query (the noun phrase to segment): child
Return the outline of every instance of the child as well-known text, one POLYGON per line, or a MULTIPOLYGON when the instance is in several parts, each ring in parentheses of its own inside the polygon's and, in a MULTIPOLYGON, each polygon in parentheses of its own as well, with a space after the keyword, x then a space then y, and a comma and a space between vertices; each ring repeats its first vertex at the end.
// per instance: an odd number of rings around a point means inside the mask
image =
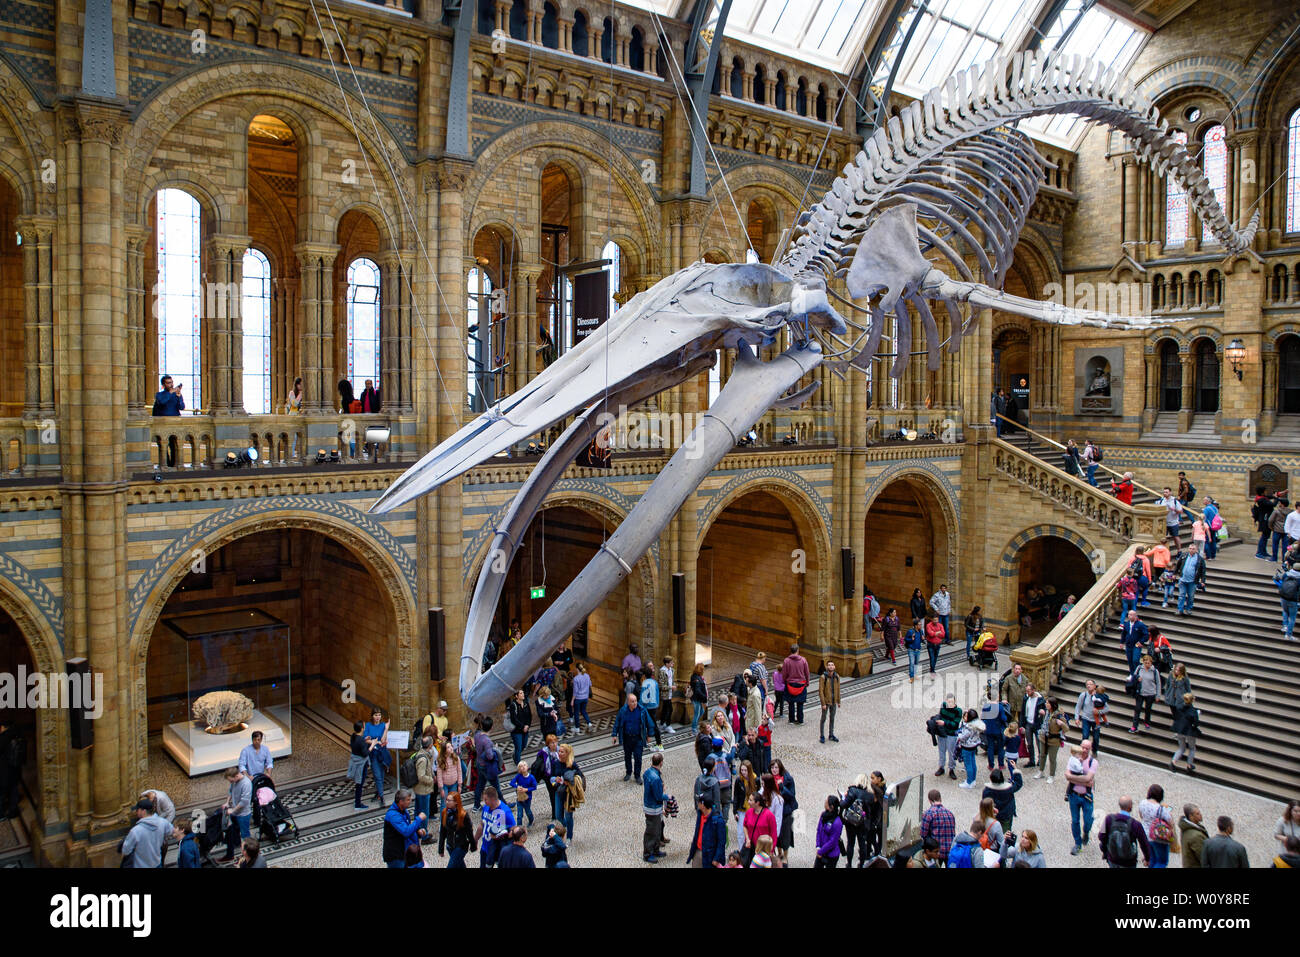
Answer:
POLYGON ((1166 609, 1169 603, 1172 599, 1177 582, 1177 575, 1172 567, 1167 567, 1161 574, 1159 578, 1159 583, 1163 586, 1164 596, 1161 607, 1166 609))
POLYGON ((728 861, 726 865, 726 869, 737 869, 742 867, 740 851, 732 851, 728 857, 728 861))
POLYGON ((757 838, 755 853, 750 865, 751 868, 773 868, 773 841, 770 835, 764 834, 757 838))
POLYGON ((1137 579, 1130 571, 1126 571, 1117 584, 1121 599, 1121 617, 1137 607, 1137 597, 1138 583, 1137 579))
POLYGON ((779 666, 771 670, 771 674, 775 696, 775 716, 784 716, 785 698, 785 687, 781 667, 779 666))
MULTIPOLYGON (((1070 748, 1070 755, 1067 765, 1067 772, 1076 775, 1082 775, 1086 772, 1083 762, 1083 748, 1078 745, 1072 745, 1070 748)), ((1073 785, 1067 783, 1065 790, 1066 800, 1068 801, 1073 785)))
POLYGON ((547 836, 541 848, 541 852, 544 859, 546 868, 568 868, 567 855, 567 846, 564 839, 567 833, 563 823, 553 822, 547 826, 547 836))
POLYGON ((1010 768, 1016 767, 1020 758, 1023 739, 1023 731, 1015 721, 1010 721, 1004 732, 1004 746, 1007 763, 1010 768))
POLYGON ((533 793, 538 785, 538 781, 529 771, 528 765, 521 761, 517 768, 517 773, 509 780, 509 785, 515 788, 516 799, 515 808, 515 814, 516 820, 521 820, 520 811, 526 814, 530 827, 534 822, 534 817, 531 811, 531 802, 533 793))

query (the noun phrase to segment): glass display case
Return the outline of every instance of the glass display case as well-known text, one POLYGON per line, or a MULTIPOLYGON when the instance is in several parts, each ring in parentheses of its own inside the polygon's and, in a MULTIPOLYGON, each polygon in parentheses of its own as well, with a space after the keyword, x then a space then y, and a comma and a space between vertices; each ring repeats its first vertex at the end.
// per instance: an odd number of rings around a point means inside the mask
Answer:
POLYGON ((251 742, 252 732, 262 731, 264 744, 276 759, 292 753, 291 629, 283 622, 259 608, 207 612, 164 619, 162 624, 183 641, 185 649, 187 720, 171 722, 163 728, 163 747, 191 777, 236 766, 240 750, 251 742))

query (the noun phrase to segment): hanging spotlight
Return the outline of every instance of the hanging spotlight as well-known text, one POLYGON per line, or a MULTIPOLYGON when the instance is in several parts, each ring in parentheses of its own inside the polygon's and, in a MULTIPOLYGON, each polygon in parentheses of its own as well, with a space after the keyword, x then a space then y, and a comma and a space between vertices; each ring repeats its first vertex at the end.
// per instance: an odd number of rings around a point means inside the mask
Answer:
POLYGON ((324 449, 319 449, 315 457, 315 464, 325 464, 329 459, 329 453, 324 449))
POLYGON ((250 446, 237 452, 233 451, 227 452, 222 467, 229 468, 237 468, 255 465, 259 458, 259 453, 256 447, 250 446))

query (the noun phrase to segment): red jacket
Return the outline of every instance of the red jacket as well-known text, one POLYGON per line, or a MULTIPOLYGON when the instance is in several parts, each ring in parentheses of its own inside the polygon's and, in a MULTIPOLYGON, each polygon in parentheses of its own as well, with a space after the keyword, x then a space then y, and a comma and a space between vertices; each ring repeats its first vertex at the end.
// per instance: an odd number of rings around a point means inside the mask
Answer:
POLYGON ((925 624, 926 641, 933 645, 937 645, 943 642, 945 635, 944 629, 942 623, 938 621, 932 621, 925 624))
POLYGON ((1113 485, 1114 493, 1119 500, 1126 504, 1131 505, 1134 491, 1134 487, 1132 481, 1124 481, 1113 485))

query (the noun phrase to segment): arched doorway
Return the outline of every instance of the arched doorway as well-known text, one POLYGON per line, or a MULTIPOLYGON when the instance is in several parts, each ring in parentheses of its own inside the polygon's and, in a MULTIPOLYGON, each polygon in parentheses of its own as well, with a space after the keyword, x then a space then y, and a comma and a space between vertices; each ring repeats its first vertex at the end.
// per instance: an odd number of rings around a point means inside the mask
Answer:
POLYGON ((1021 619, 1020 640, 1031 642, 1047 634, 1056 623, 1062 606, 1072 594, 1077 600, 1092 586, 1096 578, 1090 559, 1078 543, 1063 537, 1049 534, 1034 538, 1023 544, 1015 556, 1016 572, 1017 617, 1021 619), (1026 616, 1030 624, 1023 624, 1026 616))
POLYGON ((5 743, 15 735, 25 742, 25 759, 16 779, 9 780, 7 769, 0 769, 0 775, 6 775, 0 783, 6 790, 0 794, 0 848, 19 844, 19 832, 14 830, 8 819, 18 817, 17 802, 39 795, 38 768, 40 754, 37 724, 39 708, 29 706, 26 677, 38 671, 27 642, 18 624, 4 609, 0 607, 0 673, 10 677, 14 694, 0 698, 0 722, 7 728, 5 743))
POLYGON ((1029 332, 1025 329, 1018 327, 1011 327, 1001 330, 996 334, 993 344, 993 367, 994 371, 993 384, 994 388, 1002 388, 1010 395, 1016 379, 1030 375, 1033 368, 1029 332))
MULTIPOLYGON (((499 648, 514 621, 525 634, 595 556, 618 525, 619 517, 612 511, 589 504, 558 502, 546 505, 531 522, 510 565, 493 622, 492 641, 499 648)), ((656 664, 653 625, 644 618, 654 587, 649 558, 642 558, 628 575, 574 633, 571 640, 575 661, 585 663, 592 678, 593 705, 615 703, 621 686, 619 668, 631 642, 638 644, 643 662, 656 664)), ((467 588, 472 591, 479 569, 467 588)))
POLYGON ((710 663, 709 679, 735 674, 748 665, 756 651, 764 651, 770 660, 783 660, 791 644, 803 641, 810 628, 806 598, 810 575, 816 575, 816 548, 802 536, 797 518, 785 502, 771 492, 755 490, 733 499, 711 522, 700 547, 696 572, 696 660, 710 663))
MULTIPOLYGON (((177 802, 206 801, 225 790, 225 782, 211 765, 225 756, 195 729, 191 709, 198 696, 213 691, 235 691, 252 700, 255 712, 248 728, 264 730, 274 750, 292 752, 276 758, 276 785, 314 774, 339 759, 343 746, 302 719, 306 708, 341 727, 366 718, 376 705, 397 721, 410 720, 402 698, 403 672, 412 668, 402 649, 412 645, 410 613, 399 614, 397 600, 372 561, 332 534, 306 527, 255 528, 195 560, 171 590, 153 622, 144 653, 145 724, 148 782, 167 791, 177 802), (282 627, 264 627, 269 620, 282 627)), ((242 748, 244 733, 231 736, 242 748)))
POLYGON ((1278 381, 1277 412, 1284 414, 1300 414, 1300 336, 1290 334, 1280 338, 1277 343, 1278 361, 1278 381))
POLYGON ((1215 342, 1207 338, 1201 338, 1196 341, 1193 348, 1195 384, 1194 397, 1196 413, 1214 413, 1219 410, 1220 372, 1220 363, 1215 342))
POLYGON ((1170 339, 1162 339, 1158 345, 1159 367, 1159 412, 1176 412, 1181 408, 1182 380, 1182 367, 1178 343, 1170 339))
MULTIPOLYGON (((920 588, 926 601, 945 583, 951 592, 957 591, 951 564, 952 548, 946 510, 938 495, 928 482, 918 477, 900 477, 886 484, 867 505, 863 578, 865 587, 872 590, 884 614, 890 606, 896 608, 905 625, 910 626, 909 602, 914 589, 920 588)), ((958 615, 958 608, 954 605, 953 614, 958 615)))

